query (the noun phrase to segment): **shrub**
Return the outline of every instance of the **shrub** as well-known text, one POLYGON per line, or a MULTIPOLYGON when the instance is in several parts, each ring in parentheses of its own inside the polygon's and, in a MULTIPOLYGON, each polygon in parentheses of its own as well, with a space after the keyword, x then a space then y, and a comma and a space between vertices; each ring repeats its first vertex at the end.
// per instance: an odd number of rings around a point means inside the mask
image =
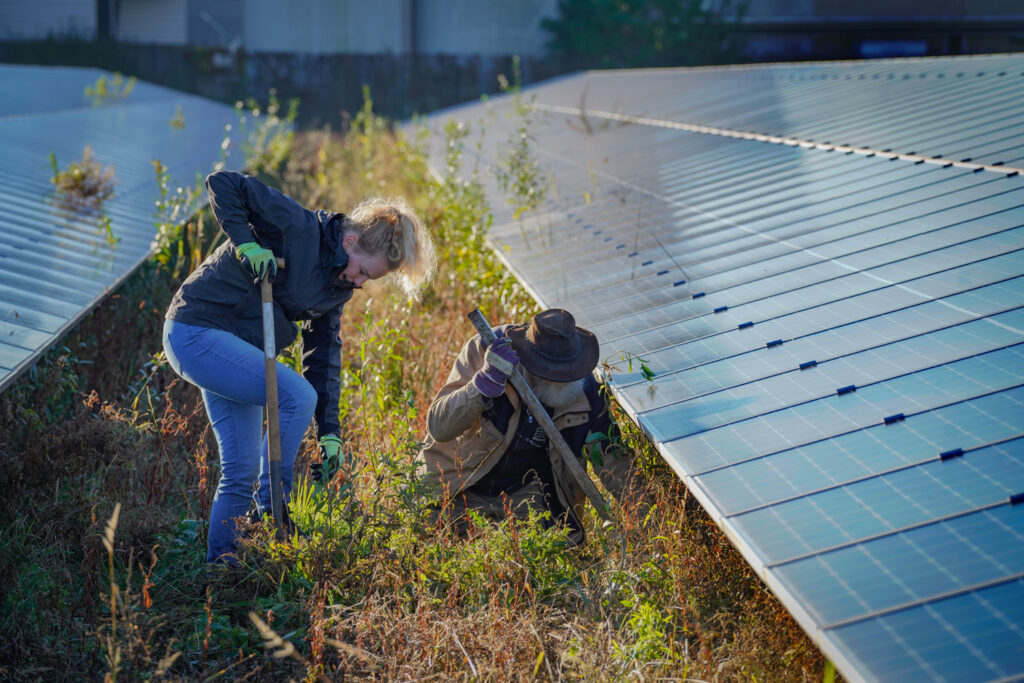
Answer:
POLYGON ((83 207, 99 209, 105 201, 113 196, 116 183, 113 166, 103 167, 95 158, 91 146, 84 147, 82 159, 71 163, 67 169, 60 170, 55 153, 50 153, 50 161, 53 172, 51 180, 63 204, 72 208, 83 207))

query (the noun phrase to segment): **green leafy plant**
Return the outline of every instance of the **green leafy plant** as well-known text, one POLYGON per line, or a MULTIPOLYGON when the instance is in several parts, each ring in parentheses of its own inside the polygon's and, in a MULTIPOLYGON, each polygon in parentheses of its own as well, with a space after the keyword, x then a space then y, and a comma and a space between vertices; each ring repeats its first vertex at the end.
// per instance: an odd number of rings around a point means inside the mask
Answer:
POLYGON ((655 374, 649 367, 646 363, 646 361, 640 360, 640 370, 641 374, 645 380, 649 382, 654 380, 655 374))
POLYGON ((105 214, 100 216, 97 222, 99 232, 103 235, 106 242, 112 246, 120 242, 121 238, 115 235, 113 230, 111 217, 105 214))
POLYGON ((515 122, 515 126, 506 143, 504 155, 494 170, 499 189, 508 196, 508 202, 514 209, 513 219, 518 219, 523 213, 537 208, 546 198, 548 179, 547 175, 533 154, 534 137, 532 132, 536 116, 535 95, 525 99, 521 90, 521 69, 518 56, 513 58, 514 78, 513 84, 509 85, 506 79, 502 88, 511 92, 515 122))
POLYGON ((265 108, 254 99, 236 102, 236 110, 245 166, 251 174, 274 180, 278 180, 291 152, 295 134, 294 123, 298 113, 299 99, 289 99, 286 111, 282 112, 281 104, 276 95, 276 89, 270 89, 265 108))
POLYGON ((90 100, 93 106, 99 106, 123 100, 130 94, 136 85, 137 79, 133 76, 126 79, 121 73, 115 72, 112 76, 102 75, 91 85, 86 87, 84 93, 85 97, 90 100))
POLYGON ((619 361, 615 362, 608 360, 602 361, 601 370, 603 376, 608 377, 622 371, 621 366, 617 363, 625 363, 626 367, 625 372, 631 375, 634 371, 634 363, 638 367, 638 371, 643 379, 648 382, 652 382, 657 375, 648 365, 649 361, 633 353, 624 351, 619 353, 619 361))
POLYGON ((91 146, 87 145, 83 150, 83 155, 81 159, 70 163, 66 169, 60 169, 55 152, 48 155, 52 171, 51 182, 58 194, 61 204, 70 208, 83 208, 100 209, 103 203, 113 196, 116 183, 114 167, 104 166, 97 161, 91 146))
POLYGON ((666 632, 666 628, 671 626, 671 619, 664 615, 656 605, 644 600, 638 600, 634 606, 633 601, 626 601, 626 605, 632 607, 624 625, 631 641, 628 646, 620 646, 619 654, 624 660, 658 661, 672 658, 671 633, 666 632))
POLYGON ((433 215, 441 257, 446 264, 446 271, 439 275, 462 296, 471 296, 482 310, 503 310, 512 319, 521 319, 536 309, 536 305, 501 263, 487 244, 486 237, 492 223, 492 216, 486 201, 477 168, 468 170, 468 179, 464 177, 465 142, 473 132, 469 126, 461 122, 449 121, 445 128, 445 170, 432 189, 437 208, 433 215))
POLYGON ((175 277, 190 273, 203 261, 212 246, 205 230, 206 218, 196 213, 204 195, 204 190, 199 180, 195 185, 184 187, 172 182, 168 168, 159 160, 153 160, 158 196, 154 204, 156 234, 152 243, 153 257, 156 262, 171 271, 175 277))

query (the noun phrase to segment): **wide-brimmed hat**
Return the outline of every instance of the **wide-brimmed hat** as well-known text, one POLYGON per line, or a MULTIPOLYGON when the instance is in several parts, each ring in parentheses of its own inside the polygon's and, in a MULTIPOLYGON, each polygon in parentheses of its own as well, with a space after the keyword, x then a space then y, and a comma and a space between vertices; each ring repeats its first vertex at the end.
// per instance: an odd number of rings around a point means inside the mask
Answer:
POLYGON ((552 381, 567 382, 581 379, 593 371, 597 364, 599 356, 599 344, 595 336, 587 330, 576 326, 574 317, 567 311, 560 309, 549 309, 536 314, 529 325, 514 325, 507 329, 508 338, 525 368, 538 377, 552 381))

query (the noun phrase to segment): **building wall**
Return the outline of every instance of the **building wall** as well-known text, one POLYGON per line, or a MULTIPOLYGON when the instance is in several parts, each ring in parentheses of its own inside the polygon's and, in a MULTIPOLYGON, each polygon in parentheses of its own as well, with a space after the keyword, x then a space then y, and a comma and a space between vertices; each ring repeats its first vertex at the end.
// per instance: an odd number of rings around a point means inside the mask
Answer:
POLYGON ((186 0, 119 0, 117 5, 116 34, 117 40, 125 42, 176 45, 186 44, 188 38, 187 27, 187 7, 186 0))
POLYGON ((188 0, 188 43, 196 46, 227 48, 231 46, 242 47, 244 43, 246 0, 188 0))
POLYGON ((407 51, 404 24, 408 0, 374 0, 370 2, 354 2, 343 0, 246 0, 244 47, 251 52, 340 53, 376 54, 385 53, 402 53, 407 51))
POLYGON ((540 26, 542 18, 558 16, 558 0, 517 0, 513 2, 506 0, 417 0, 417 47, 419 52, 426 54, 469 54, 492 55, 502 54, 537 55, 545 52, 545 44, 549 36, 540 26))
MULTIPOLYGON (((509 54, 536 55, 544 52, 547 35, 540 27, 541 18, 557 15, 557 0, 377 0, 373 2, 357 2, 350 0, 242 0, 244 6, 244 47, 251 52, 295 52, 299 53, 400 54, 505 55, 509 54)), ((195 16, 199 6, 223 8, 228 0, 191 0, 190 15, 195 16)), ((203 29, 204 40, 209 39, 209 32, 203 29)), ((194 18, 189 25, 197 26, 194 18)))
POLYGON ((95 37, 97 15, 96 0, 0 0, 0 36, 4 39, 17 39, 26 40, 41 39, 50 36, 74 36, 84 38, 91 38, 95 37))

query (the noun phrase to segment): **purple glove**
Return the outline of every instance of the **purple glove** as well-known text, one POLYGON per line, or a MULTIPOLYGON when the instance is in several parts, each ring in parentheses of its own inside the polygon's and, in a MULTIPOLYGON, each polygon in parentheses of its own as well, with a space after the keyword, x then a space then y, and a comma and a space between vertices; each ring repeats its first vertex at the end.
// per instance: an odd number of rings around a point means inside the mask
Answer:
POLYGON ((513 373, 515 367, 519 362, 518 356, 504 333, 500 333, 487 350, 484 359, 484 366, 473 376, 473 383, 483 396, 495 398, 502 394, 509 376, 513 373))

